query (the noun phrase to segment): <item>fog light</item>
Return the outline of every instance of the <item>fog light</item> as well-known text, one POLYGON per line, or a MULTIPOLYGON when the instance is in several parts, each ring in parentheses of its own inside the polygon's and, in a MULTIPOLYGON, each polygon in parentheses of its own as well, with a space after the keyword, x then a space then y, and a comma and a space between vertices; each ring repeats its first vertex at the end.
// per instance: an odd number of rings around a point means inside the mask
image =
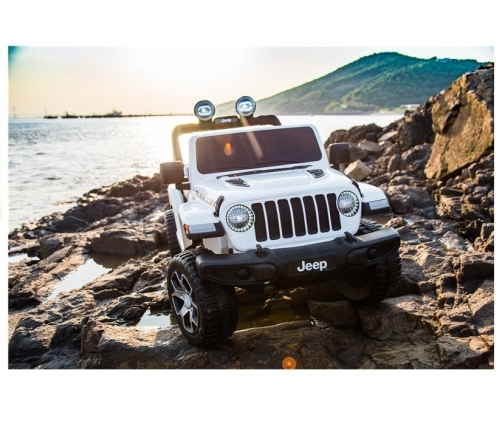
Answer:
POLYGON ((376 248, 370 248, 368 251, 368 256, 370 260, 376 258, 378 255, 378 250, 377 252, 376 248))
POLYGON ((236 274, 238 278, 242 280, 246 280, 249 279, 250 273, 249 269, 245 268, 239 268, 236 274))

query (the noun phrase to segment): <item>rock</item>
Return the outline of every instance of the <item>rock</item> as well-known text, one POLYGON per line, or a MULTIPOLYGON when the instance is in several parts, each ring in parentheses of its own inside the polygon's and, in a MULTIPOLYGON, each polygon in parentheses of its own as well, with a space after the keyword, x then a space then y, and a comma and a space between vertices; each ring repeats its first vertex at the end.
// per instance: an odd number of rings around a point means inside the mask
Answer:
POLYGON ((351 145, 349 148, 350 156, 350 163, 352 163, 358 160, 362 160, 367 157, 368 153, 368 152, 361 148, 360 147, 351 145))
POLYGON ((379 155, 383 152, 383 148, 375 142, 365 139, 360 142, 359 141, 358 147, 366 152, 371 155, 379 155))
POLYGON ((398 185, 394 186, 389 186, 387 192, 393 213, 404 215, 409 214, 415 214, 422 215, 428 218, 436 218, 437 216, 436 206, 430 195, 424 189, 402 185, 398 185))
POLYGON ((348 142, 355 145, 361 141, 365 139, 372 140, 378 140, 378 136, 382 135, 382 128, 375 124, 370 124, 368 125, 355 126, 347 130, 338 130, 331 133, 329 138, 325 143, 325 147, 328 147, 330 143, 343 142, 348 142))
POLYGON ((401 158, 400 170, 404 170, 408 172, 414 172, 415 178, 420 179, 425 179, 425 175, 422 173, 430 157, 431 151, 431 144, 423 144, 421 145, 417 145, 410 149, 402 153, 401 158))
POLYGON ((39 241, 40 245, 40 255, 43 260, 48 257, 58 250, 63 248, 63 242, 62 238, 58 235, 50 235, 42 237, 39 241))
POLYGON ((395 142, 396 139, 399 131, 395 130, 394 131, 390 131, 386 133, 385 133, 378 138, 378 143, 387 142, 385 141, 395 142))
POLYGON ((416 333, 418 329, 424 328, 428 331, 433 324, 433 313, 421 297, 409 295, 396 298, 388 299, 374 307, 366 307, 358 309, 358 315, 361 321, 362 330, 369 338, 383 340, 396 340, 401 341, 410 340, 416 333))
POLYGON ((494 235, 495 237, 494 228, 494 223, 483 223, 480 232, 479 236, 475 239, 474 244, 474 249, 484 252, 494 252, 494 235))
POLYGON ((308 303, 311 317, 313 318, 327 323, 331 326, 339 328, 346 328, 357 327, 360 325, 354 308, 350 302, 346 300, 331 302, 322 302, 311 300, 308 303))
POLYGON ((405 151, 417 145, 434 142, 435 136, 432 127, 432 120, 429 103, 427 102, 415 111, 411 112, 406 112, 404 118, 399 124, 397 130, 397 141, 402 151, 405 151))
POLYGON ((362 162, 360 160, 356 160, 356 161, 350 164, 345 168, 344 172, 346 176, 359 182, 372 173, 371 169, 362 162))
POLYGON ((121 228, 119 229, 112 229, 104 231, 97 237, 92 240, 90 244, 90 251, 103 254, 126 255, 148 254, 157 249, 159 238, 151 235, 148 236, 138 230, 129 228, 126 230, 121 228))
POLYGON ((428 178, 442 179, 447 178, 493 151, 494 143, 494 95, 493 91, 494 69, 486 69, 463 75, 447 89, 435 97, 432 103, 432 115, 433 127, 436 137, 430 159, 424 172, 428 178))

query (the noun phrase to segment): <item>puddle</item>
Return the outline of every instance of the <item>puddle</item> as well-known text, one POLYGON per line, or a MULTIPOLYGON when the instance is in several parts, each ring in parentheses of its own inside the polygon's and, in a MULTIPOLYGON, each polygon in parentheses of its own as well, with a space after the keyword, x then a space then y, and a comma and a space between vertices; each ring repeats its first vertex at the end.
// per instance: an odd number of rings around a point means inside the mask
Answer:
POLYGON ((13 254, 9 255, 8 260, 9 263, 14 263, 19 262, 24 260, 35 261, 39 261, 39 258, 34 256, 31 257, 27 255, 29 254, 24 253, 21 253, 17 254, 13 254))
POLYGON ((152 311, 149 307, 147 310, 139 320, 129 325, 137 327, 150 328, 164 328, 168 327, 177 326, 175 318, 170 311, 152 311))
POLYGON ((114 269, 133 258, 136 256, 126 255, 120 255, 91 253, 89 256, 95 263, 105 268, 110 269, 114 269))
POLYGON ((55 287, 50 295, 46 299, 46 301, 50 300, 57 296, 60 292, 65 292, 80 288, 90 282, 102 275, 109 272, 110 268, 97 263, 93 258, 89 258, 85 263, 76 270, 68 275, 59 283, 55 287))
POLYGON ((239 308, 239 313, 236 331, 252 328, 266 327, 288 322, 299 321, 308 321, 310 317, 310 313, 307 305, 301 306, 280 306, 270 309, 261 309, 264 303, 252 304, 240 305, 239 308))
MULTIPOLYGON (((298 321, 308 321, 310 317, 308 306, 294 307, 283 306, 273 309, 269 309, 265 310, 261 309, 264 303, 252 303, 239 306, 238 323, 235 331, 255 328, 271 326, 287 322, 298 321)), ((177 327, 176 317, 169 311, 152 311, 149 307, 139 320, 126 324, 130 326, 148 328, 160 328, 177 327)))

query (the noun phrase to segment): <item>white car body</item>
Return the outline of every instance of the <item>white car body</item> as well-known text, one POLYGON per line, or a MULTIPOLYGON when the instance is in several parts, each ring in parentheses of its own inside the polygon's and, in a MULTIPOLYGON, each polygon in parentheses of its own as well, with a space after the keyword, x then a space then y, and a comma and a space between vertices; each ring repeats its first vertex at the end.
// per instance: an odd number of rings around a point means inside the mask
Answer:
MULTIPOLYGON (((289 169, 306 163, 299 163, 280 165, 280 171, 272 171, 274 166, 267 166, 252 174, 247 174, 241 178, 247 185, 246 187, 235 185, 229 182, 236 174, 246 172, 241 169, 236 169, 225 172, 209 173, 201 173, 191 160, 197 160, 196 143, 200 137, 216 135, 230 135, 236 131, 257 133, 261 130, 270 130, 272 126, 258 126, 193 134, 189 140, 189 163, 184 166, 190 186, 190 190, 179 190, 174 183, 168 186, 170 202, 176 214, 177 238, 182 250, 192 245, 192 241, 186 237, 186 227, 192 232, 211 232, 214 224, 220 223, 225 231, 224 236, 203 238, 203 246, 217 254, 245 252, 256 248, 257 243, 254 226, 245 232, 237 232, 229 228, 225 219, 228 210, 235 205, 243 205, 249 207, 256 203, 271 201, 288 200, 299 197, 334 194, 338 196, 342 191, 351 191, 359 196, 362 189, 365 191, 360 199, 362 203, 379 202, 388 209, 388 202, 386 196, 379 188, 365 184, 359 184, 359 191, 354 181, 330 166, 328 157, 316 128, 311 125, 280 126, 286 128, 310 127, 314 133, 322 152, 321 160, 308 163, 308 168, 289 169), (219 216, 214 215, 216 202, 221 195, 225 197, 219 209, 219 216), (322 171, 325 175, 316 177, 308 171, 322 171)), ((288 238, 269 239, 259 242, 262 247, 271 249, 303 246, 330 240, 348 233, 355 234, 359 227, 363 204, 359 204, 359 211, 351 217, 340 216, 341 228, 335 231, 321 232, 288 238)))

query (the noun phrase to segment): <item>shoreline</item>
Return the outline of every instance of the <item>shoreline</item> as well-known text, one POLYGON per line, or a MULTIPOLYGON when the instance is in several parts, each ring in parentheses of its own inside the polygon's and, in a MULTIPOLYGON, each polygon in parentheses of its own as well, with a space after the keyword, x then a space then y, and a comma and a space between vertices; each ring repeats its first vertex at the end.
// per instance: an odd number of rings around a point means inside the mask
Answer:
MULTIPOLYGON (((52 119, 56 120, 63 119, 81 119, 122 118, 132 118, 155 117, 174 117, 193 116, 193 113, 179 113, 177 114, 133 114, 116 116, 104 115, 73 115, 66 117, 61 115, 57 116, 43 117, 45 116, 21 116, 17 115, 16 117, 9 116, 7 121, 16 120, 41 119, 52 119)), ((398 111, 372 112, 373 113, 359 112, 333 113, 305 113, 277 114, 277 116, 284 116, 288 117, 293 116, 320 116, 324 117, 331 116, 339 117, 348 116, 379 116, 404 115, 406 110, 398 111)), ((256 116, 265 115, 266 114, 262 114, 256 116)), ((219 115, 224 116, 228 115, 219 115)))

